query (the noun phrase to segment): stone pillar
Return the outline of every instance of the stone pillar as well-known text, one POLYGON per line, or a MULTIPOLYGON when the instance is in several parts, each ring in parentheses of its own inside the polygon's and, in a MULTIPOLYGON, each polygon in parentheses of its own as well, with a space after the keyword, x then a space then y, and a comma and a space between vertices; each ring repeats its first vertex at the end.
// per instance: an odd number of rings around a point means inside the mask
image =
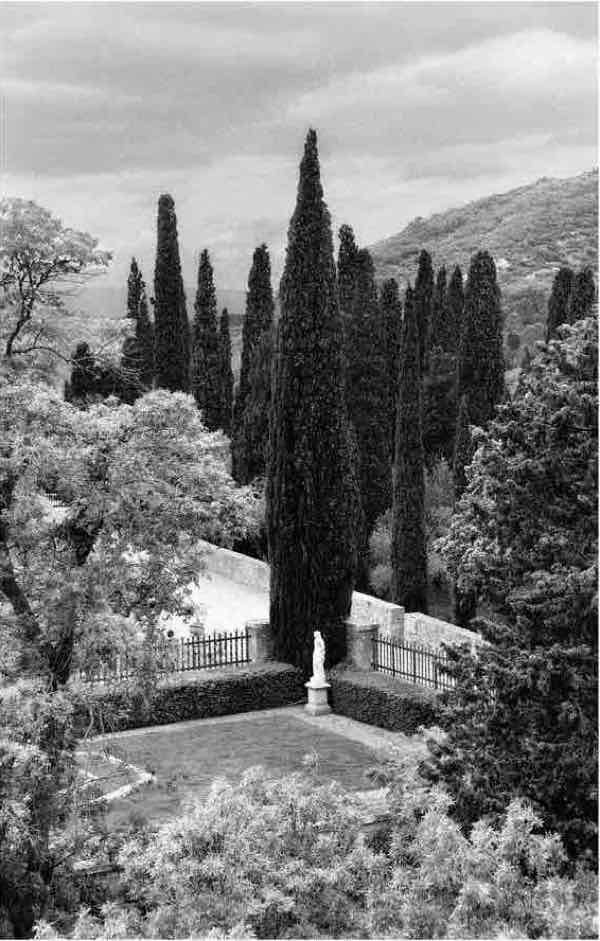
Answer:
POLYGON ((389 637, 390 641, 400 643, 404 643, 404 619, 405 609, 401 606, 394 606, 388 613, 388 618, 385 627, 385 632, 389 637))
POLYGON ((348 661, 353 668, 359 670, 368 671, 372 669, 373 641, 378 636, 379 624, 366 623, 358 624, 347 619, 346 625, 348 661))
POLYGON ((248 653, 251 662, 261 662, 273 659, 273 638, 269 621, 250 621, 246 623, 246 628, 249 634, 248 653))

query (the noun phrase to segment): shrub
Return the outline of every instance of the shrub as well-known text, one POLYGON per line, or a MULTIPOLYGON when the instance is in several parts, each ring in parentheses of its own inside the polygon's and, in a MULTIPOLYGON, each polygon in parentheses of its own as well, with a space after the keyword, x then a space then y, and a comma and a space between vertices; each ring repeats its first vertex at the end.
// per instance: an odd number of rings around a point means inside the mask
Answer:
POLYGON ((110 731, 119 731, 153 725, 161 725, 185 720, 206 718, 287 705, 304 698, 304 692, 299 671, 286 664, 273 663, 266 665, 248 666, 235 672, 217 673, 192 678, 183 676, 177 680, 163 683, 150 693, 139 684, 123 684, 116 687, 81 690, 76 716, 76 725, 79 730, 99 734, 110 731))
POLYGON ((342 670, 332 672, 330 676, 332 707, 336 713, 392 731, 401 731, 407 734, 414 734, 419 727, 439 724, 440 718, 439 694, 426 688, 411 685, 380 673, 357 671, 342 670))

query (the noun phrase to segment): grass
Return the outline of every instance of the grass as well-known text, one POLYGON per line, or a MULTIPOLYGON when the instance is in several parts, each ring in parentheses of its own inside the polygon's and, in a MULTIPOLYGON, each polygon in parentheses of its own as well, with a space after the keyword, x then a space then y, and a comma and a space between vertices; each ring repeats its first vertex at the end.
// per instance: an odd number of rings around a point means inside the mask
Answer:
MULTIPOLYGON (((155 775, 155 782, 141 787, 124 798, 111 801, 107 813, 107 823, 110 829, 138 820, 158 823, 177 811, 187 796, 205 797, 214 779, 226 777, 235 782, 248 767, 260 765, 275 776, 303 770, 305 755, 312 755, 316 760, 316 776, 321 781, 335 780, 351 789, 366 789, 370 786, 364 772, 376 762, 373 749, 329 731, 324 731, 297 718, 280 714, 269 716, 253 715, 251 720, 221 720, 190 724, 189 728, 158 727, 143 734, 129 734, 100 743, 90 742, 90 748, 95 751, 102 747, 115 756, 155 775)), ((96 759, 92 771, 109 782, 104 791, 116 789, 132 780, 125 766, 120 781, 114 763, 106 762, 105 768, 96 759)))

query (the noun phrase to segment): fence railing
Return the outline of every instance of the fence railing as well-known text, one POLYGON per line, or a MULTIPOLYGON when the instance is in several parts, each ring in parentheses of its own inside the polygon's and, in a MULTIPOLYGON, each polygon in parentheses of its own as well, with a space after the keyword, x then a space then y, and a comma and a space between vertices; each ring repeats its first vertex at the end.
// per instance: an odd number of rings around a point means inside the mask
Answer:
MULTIPOLYGON (((245 631, 228 634, 219 633, 203 638, 197 637, 165 640, 156 645, 153 652, 154 667, 161 673, 167 674, 215 668, 233 665, 240 665, 250 662, 249 649, 249 631, 245 631)), ((138 658, 133 662, 126 656, 116 656, 113 662, 102 664, 92 671, 74 671, 74 675, 85 682, 91 683, 130 679, 138 676, 142 667, 138 658)))
POLYGON ((396 677, 402 678, 414 684, 439 689, 449 689, 455 686, 455 679, 448 675, 445 668, 449 662, 447 655, 442 651, 436 650, 414 643, 399 642, 383 634, 373 639, 372 650, 372 669, 396 677))

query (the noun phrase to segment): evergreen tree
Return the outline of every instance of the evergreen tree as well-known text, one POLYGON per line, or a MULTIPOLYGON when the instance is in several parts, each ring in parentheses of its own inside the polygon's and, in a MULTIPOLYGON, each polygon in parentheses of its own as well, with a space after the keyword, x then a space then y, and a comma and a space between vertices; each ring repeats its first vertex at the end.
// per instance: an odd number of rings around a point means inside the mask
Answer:
POLYGON ((222 406, 219 339, 217 328, 217 306, 212 267, 207 249, 201 252, 199 265, 197 291, 194 309, 191 385, 191 390, 203 417, 203 422, 209 430, 215 430, 220 427, 222 406))
POLYGON ((563 336, 539 350, 511 401, 501 405, 486 431, 478 433, 478 448, 472 462, 469 482, 441 547, 446 566, 462 592, 473 592, 485 605, 490 618, 475 623, 492 645, 482 648, 476 658, 459 654, 457 680, 444 720, 449 736, 435 756, 435 769, 454 799, 454 814, 467 825, 483 815, 499 815, 516 794, 533 802, 549 830, 559 830, 571 854, 597 853, 597 646, 597 569, 598 433, 597 410, 598 352, 597 318, 588 318, 562 330, 563 336))
POLYGON ((232 440, 232 463, 236 470, 236 480, 241 484, 247 484, 256 478, 264 476, 268 450, 269 426, 269 416, 272 398, 272 372, 275 342, 273 325, 268 329, 263 330, 253 351, 248 375, 249 391, 232 440))
POLYGON ((128 401, 133 401, 142 393, 152 388, 154 373, 154 328, 149 316, 145 285, 135 258, 133 258, 128 279, 127 300, 127 317, 134 322, 135 334, 124 341, 121 363, 123 390, 123 397, 128 401))
POLYGON ((355 266, 358 249, 352 227, 344 223, 338 231, 339 243, 337 269, 339 300, 343 323, 350 318, 354 296, 355 276, 355 266))
POLYGON ((255 249, 248 281, 248 288, 243 326, 240 376, 235 398, 232 443, 232 474, 239 483, 249 484, 256 472, 263 475, 265 467, 265 452, 268 435, 268 418, 259 414, 260 408, 269 406, 273 347, 272 329, 274 310, 270 260, 267 246, 263 244, 255 249), (260 345, 261 351, 256 353, 260 345))
POLYGON ((455 353, 457 344, 455 332, 454 307, 450 318, 447 287, 446 270, 443 266, 438 273, 433 294, 431 327, 427 370, 424 376, 423 393, 423 441, 426 463, 430 468, 441 457, 448 461, 452 460, 456 419, 456 357, 455 353))
POLYGON ((263 243, 255 249, 248 279, 248 287, 242 333, 242 346, 240 374, 235 403, 235 416, 241 416, 250 389, 249 376, 254 350, 264 331, 270 331, 274 315, 274 302, 271 281, 271 264, 267 246, 263 243))
POLYGON ((400 382, 397 418, 393 497, 392 528, 392 601, 405 607, 407 611, 427 612, 427 575, 424 512, 424 459, 422 437, 422 423, 421 380, 418 330, 413 293, 409 286, 406 291, 400 369, 400 382))
POLYGON ((446 352, 456 355, 458 352, 463 320, 464 308, 464 295, 463 278, 461 268, 457 265, 454 269, 448 286, 446 300, 446 319, 448 327, 445 333, 446 344, 445 348, 446 352))
POLYGON ((465 467, 470 464, 474 453, 470 427, 467 396, 463 395, 461 399, 458 415, 453 460, 453 469, 455 500, 459 500, 466 486, 465 467))
POLYGON ((593 306, 596 299, 596 288, 593 273, 591 267, 585 267, 574 276, 573 284, 568 303, 567 318, 568 323, 572 324, 590 315, 593 306))
POLYGON ((98 372, 95 360, 89 346, 85 341, 77 345, 71 360, 71 376, 69 384, 70 394, 70 401, 81 403, 91 396, 97 395, 98 389, 98 372))
POLYGON ((155 362, 157 387, 177 391, 189 391, 189 330, 179 252, 177 230, 177 223, 173 198, 169 195, 161 195, 158 205, 157 246, 154 287, 155 303, 155 362))
POLYGON ((458 359, 458 398, 467 395, 471 423, 482 427, 492 418, 496 404, 502 400, 504 393, 504 369, 502 319, 499 289, 497 285, 495 264, 490 254, 486 250, 478 253, 472 258, 466 289, 463 322, 458 359))
POLYGON ((389 429, 389 380, 385 329, 379 308, 374 277, 374 265, 370 254, 365 248, 357 252, 355 263, 355 287, 350 319, 348 325, 346 398, 349 418, 356 434, 359 459, 358 471, 362 509, 366 530, 361 533, 358 542, 359 559, 367 565, 368 551, 368 538, 376 520, 391 504, 391 445, 389 429))
POLYGON ((427 367, 432 314, 432 307, 434 283, 434 277, 431 256, 426 250, 422 250, 419 257, 418 268, 414 292, 414 302, 419 342, 419 358, 422 375, 427 367))
POLYGON ((397 281, 393 278, 387 280, 382 284, 380 296, 380 306, 384 332, 384 348, 386 353, 387 367, 388 404, 386 408, 389 419, 389 427, 388 438, 391 443, 390 454, 393 462, 394 451, 396 412, 399 383, 399 370, 402 324, 402 309, 397 281))
POLYGON ((298 665, 308 677, 312 672, 313 631, 320 630, 325 638, 328 668, 345 656, 345 619, 350 611, 354 569, 353 508, 355 504, 347 417, 345 408, 342 333, 329 213, 323 198, 315 131, 308 131, 300 172, 296 207, 289 226, 286 260, 280 290, 281 314, 273 394, 266 496, 268 544, 271 569, 270 620, 275 639, 275 657, 298 665))
POLYGON ((231 359, 231 345, 228 309, 224 308, 221 315, 219 334, 219 363, 221 407, 220 427, 227 435, 231 435, 233 400, 233 386, 234 380, 231 359))
POLYGON ((566 322, 568 318, 568 304, 573 285, 574 273, 572 269, 568 267, 561 267, 557 273, 553 281, 551 294, 548 303, 547 327, 546 332, 546 340, 548 341, 556 336, 557 327, 566 322))
POLYGON ((448 320, 447 289, 447 280, 446 269, 443 265, 439 270, 436 279, 432 297, 430 340, 429 346, 430 350, 440 349, 444 351, 452 351, 453 336, 449 334, 450 325, 448 320))

